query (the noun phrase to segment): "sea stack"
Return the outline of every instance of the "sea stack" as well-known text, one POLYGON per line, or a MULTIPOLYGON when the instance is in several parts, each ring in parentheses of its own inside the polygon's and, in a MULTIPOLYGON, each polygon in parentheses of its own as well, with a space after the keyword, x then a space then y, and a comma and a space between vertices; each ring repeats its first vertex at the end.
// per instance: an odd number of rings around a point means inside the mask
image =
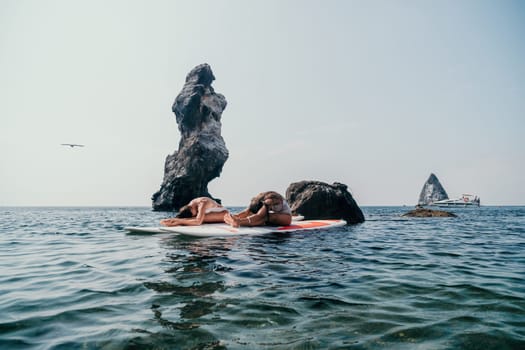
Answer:
POLYGON ((428 179, 425 183, 421 191, 418 202, 418 205, 428 205, 433 202, 443 200, 449 199, 448 195, 436 176, 432 172, 428 179))
POLYGON ((178 149, 165 159, 164 177, 160 190, 152 196, 152 206, 154 211, 168 211, 177 210, 194 198, 204 196, 213 198, 208 191, 208 183, 213 179, 220 176, 224 164, 228 158, 229 154, 221 134, 221 116, 227 104, 225 97, 215 92, 211 85, 215 79, 209 64, 202 64, 197 66, 189 72, 182 90, 176 98, 172 110, 175 114, 181 136, 178 149))
POLYGON ((331 185, 320 181, 301 181, 290 184, 286 191, 286 199, 289 204, 293 214, 299 214, 304 216, 306 220, 323 219, 344 219, 349 224, 357 224, 365 221, 363 213, 350 193, 347 189, 347 185, 336 182, 331 185))

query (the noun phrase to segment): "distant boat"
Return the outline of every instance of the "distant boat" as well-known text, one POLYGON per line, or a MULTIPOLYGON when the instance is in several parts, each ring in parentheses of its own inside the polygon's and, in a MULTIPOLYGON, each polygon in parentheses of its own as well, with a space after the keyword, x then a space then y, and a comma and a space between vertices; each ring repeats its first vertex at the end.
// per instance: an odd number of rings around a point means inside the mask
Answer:
POLYGON ((68 146, 72 148, 75 147, 83 147, 86 145, 76 144, 72 144, 67 143, 63 144, 60 145, 64 146, 68 146))
POLYGON ((464 194, 460 197, 455 199, 449 199, 437 201, 433 202, 429 204, 430 206, 447 207, 451 207, 451 206, 455 207, 480 206, 480 198, 474 195, 470 194, 464 194))

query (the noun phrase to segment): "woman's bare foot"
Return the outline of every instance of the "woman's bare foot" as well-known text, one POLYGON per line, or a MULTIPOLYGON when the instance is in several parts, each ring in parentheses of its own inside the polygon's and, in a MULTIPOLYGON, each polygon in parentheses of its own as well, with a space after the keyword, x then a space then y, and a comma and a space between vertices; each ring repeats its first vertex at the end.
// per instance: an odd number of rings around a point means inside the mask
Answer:
POLYGON ((229 213, 228 213, 224 215, 224 222, 228 224, 233 227, 237 227, 236 228, 240 226, 239 221, 238 219, 233 216, 229 213))

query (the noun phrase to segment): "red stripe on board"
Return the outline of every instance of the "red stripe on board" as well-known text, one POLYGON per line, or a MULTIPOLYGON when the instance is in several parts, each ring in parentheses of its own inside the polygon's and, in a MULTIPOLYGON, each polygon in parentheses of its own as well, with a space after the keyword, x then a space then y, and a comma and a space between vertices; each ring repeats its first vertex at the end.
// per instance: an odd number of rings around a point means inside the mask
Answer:
POLYGON ((283 226, 276 229, 278 230, 285 230, 296 229, 313 228, 327 226, 331 224, 332 223, 338 222, 340 220, 327 220, 323 222, 319 221, 315 221, 302 223, 299 222, 299 223, 287 226, 283 226))

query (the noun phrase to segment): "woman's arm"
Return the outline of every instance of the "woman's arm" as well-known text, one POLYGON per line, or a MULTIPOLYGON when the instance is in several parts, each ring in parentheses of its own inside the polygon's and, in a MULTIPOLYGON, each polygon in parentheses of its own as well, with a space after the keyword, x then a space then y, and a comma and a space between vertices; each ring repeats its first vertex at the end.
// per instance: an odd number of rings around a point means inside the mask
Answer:
POLYGON ((186 226, 197 226, 201 225, 204 221, 205 214, 205 210, 207 206, 206 203, 202 202, 198 204, 197 211, 197 215, 195 218, 181 219, 180 218, 179 225, 186 226))
POLYGON ((268 210, 267 208, 264 204, 258 211, 256 214, 251 215, 247 217, 250 223, 248 226, 260 226, 265 224, 268 214, 268 210))
POLYGON ((252 215, 252 214, 249 210, 249 208, 247 208, 242 211, 236 214, 231 214, 234 216, 238 218, 245 218, 250 215, 252 215))
POLYGON ((164 219, 160 221, 160 223, 162 226, 166 226, 168 227, 173 226, 177 226, 179 225, 179 221, 183 219, 175 218, 170 218, 168 219, 164 219))
POLYGON ((204 220, 205 214, 206 204, 202 202, 198 204, 197 211, 197 216, 194 218, 180 218, 166 219, 161 221, 161 225, 166 226, 198 226, 202 224, 204 220))

